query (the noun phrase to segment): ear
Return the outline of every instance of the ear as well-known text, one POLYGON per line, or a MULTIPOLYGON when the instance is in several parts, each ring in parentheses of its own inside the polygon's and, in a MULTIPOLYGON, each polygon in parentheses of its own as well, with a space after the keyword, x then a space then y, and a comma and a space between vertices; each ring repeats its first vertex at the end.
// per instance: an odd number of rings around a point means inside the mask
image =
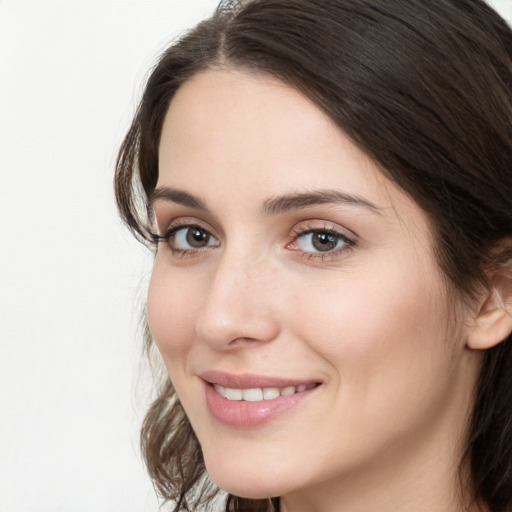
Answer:
POLYGON ((484 294, 484 298, 480 306, 477 316, 469 329, 467 340, 467 344, 469 348, 480 350, 490 348, 498 344, 507 338, 512 331, 512 269, 507 265, 506 267, 496 271, 491 280, 492 289, 484 294))

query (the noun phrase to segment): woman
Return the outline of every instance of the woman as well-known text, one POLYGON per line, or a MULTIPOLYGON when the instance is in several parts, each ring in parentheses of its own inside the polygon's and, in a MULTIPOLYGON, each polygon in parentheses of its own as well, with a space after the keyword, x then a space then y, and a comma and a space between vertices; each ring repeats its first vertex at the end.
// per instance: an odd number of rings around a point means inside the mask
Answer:
POLYGON ((142 432, 142 445, 151 476, 163 497, 191 510, 199 510, 221 488, 229 493, 225 510, 338 511, 478 511, 501 512, 512 510, 512 361, 511 345, 512 159, 512 34, 504 21, 481 0, 388 0, 256 0, 222 4, 212 18, 203 22, 166 51, 151 74, 138 111, 119 154, 116 179, 117 198, 122 217, 139 238, 155 245, 155 262, 147 300, 148 344, 154 340, 170 375, 147 415, 142 432))

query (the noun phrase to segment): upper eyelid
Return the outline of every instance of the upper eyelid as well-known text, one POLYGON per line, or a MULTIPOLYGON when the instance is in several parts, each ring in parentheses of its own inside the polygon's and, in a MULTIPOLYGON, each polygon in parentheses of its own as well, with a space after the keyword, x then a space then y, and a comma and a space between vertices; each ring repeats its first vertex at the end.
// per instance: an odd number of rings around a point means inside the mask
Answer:
MULTIPOLYGON (((170 243, 171 238, 176 237, 179 232, 183 230, 186 230, 195 228, 208 233, 209 237, 215 240, 218 243, 214 245, 219 247, 220 243, 219 237, 211 233, 211 231, 197 224, 188 224, 184 225, 171 226, 166 230, 164 234, 159 240, 164 241, 170 243)), ((190 251, 194 251, 196 249, 190 249, 190 251)))
POLYGON ((306 220, 306 227, 303 222, 296 223, 291 233, 297 236, 313 232, 324 231, 339 235, 353 241, 357 240, 359 237, 353 230, 346 228, 335 222, 317 219, 306 220), (322 225, 317 225, 317 223, 322 223, 322 225))
POLYGON ((322 228, 313 228, 302 231, 298 231, 295 235, 295 239, 314 233, 327 233, 335 236, 345 241, 345 242, 349 242, 354 243, 354 237, 347 234, 336 229, 322 228))
POLYGON ((304 254, 312 258, 322 258, 335 257, 339 253, 359 245, 359 236, 353 231, 337 223, 330 221, 318 219, 311 219, 305 222, 300 222, 294 226, 292 234, 292 239, 286 247, 289 247, 301 238, 312 233, 320 233, 322 232, 330 234, 338 238, 346 246, 324 253, 320 253, 305 251, 304 254))
MULTIPOLYGON (((185 202, 177 202, 156 198, 150 206, 152 216, 154 220, 159 227, 165 222, 166 227, 160 231, 165 231, 173 221, 166 221, 169 217, 177 219, 182 218, 189 218, 194 219, 202 225, 205 224, 205 228, 209 230, 212 229, 218 233, 222 233, 222 230, 214 227, 217 223, 221 227, 215 214, 211 211, 201 202, 199 206, 185 202)), ((304 205, 300 208, 289 211, 286 209, 281 213, 285 218, 302 217, 309 209, 317 207, 333 207, 333 202, 323 200, 319 203, 315 202, 304 205)), ((323 222, 332 225, 333 229, 340 229, 344 233, 346 229, 337 222, 331 220, 323 219, 321 216, 317 218, 303 219, 297 219, 295 224, 299 224, 303 222, 323 222)), ((381 213, 379 208, 373 206, 369 202, 368 210, 372 206, 372 212, 381 213)), ((273 225, 277 219, 274 218, 273 225)), ((354 233, 351 229, 347 231, 354 233)), ((353 202, 359 204, 357 200, 353 202)), ((264 213, 268 213, 265 208, 264 213)))
POLYGON ((206 226, 209 229, 217 223, 216 217, 208 210, 203 210, 190 205, 157 199, 154 203, 149 206, 150 218, 154 225, 162 232, 166 231, 173 222, 183 219, 185 224, 190 220, 206 226))
POLYGON ((153 240, 157 245, 161 242, 170 249, 172 253, 185 255, 186 254, 190 254, 190 255, 201 252, 210 247, 217 247, 221 244, 219 238, 211 233, 211 230, 205 228, 198 223, 184 222, 186 223, 178 223, 174 226, 172 223, 168 225, 163 234, 159 235, 153 236, 153 240), (213 245, 208 245, 198 248, 181 248, 173 247, 174 242, 171 241, 179 231, 188 229, 197 228, 208 233, 210 237, 216 241, 217 243, 213 245))
MULTIPOLYGON (((296 238, 311 232, 325 231, 337 235, 346 240, 355 243, 359 237, 354 231, 343 226, 336 222, 319 218, 317 219, 309 219, 296 222, 289 231, 289 237, 296 238)), ((223 233, 208 222, 192 215, 190 216, 179 216, 164 222, 160 221, 156 217, 159 233, 153 235, 155 241, 168 239, 168 237, 177 231, 189 227, 197 227, 206 231, 219 241, 223 237, 223 233)))
POLYGON ((198 227, 206 231, 210 234, 216 238, 218 238, 217 231, 210 223, 201 220, 196 217, 192 216, 186 216, 184 217, 177 217, 166 222, 165 227, 161 228, 159 222, 158 224, 161 236, 164 236, 171 231, 189 227, 198 227))
POLYGON ((173 235, 179 230, 188 228, 192 227, 196 227, 208 232, 211 236, 217 240, 219 240, 219 238, 216 234, 212 233, 212 229, 203 225, 204 223, 199 221, 193 217, 188 220, 184 220, 183 222, 176 222, 176 219, 166 223, 164 228, 158 227, 158 233, 151 233, 152 242, 157 245, 161 242, 168 242, 173 235))
POLYGON ((309 235, 315 233, 327 233, 334 236, 340 240, 347 245, 353 246, 356 245, 356 239, 354 236, 350 236, 344 233, 337 229, 321 228, 313 228, 311 229, 307 229, 303 231, 297 231, 294 235, 293 239, 290 243, 296 242, 299 238, 303 238, 304 236, 309 235))

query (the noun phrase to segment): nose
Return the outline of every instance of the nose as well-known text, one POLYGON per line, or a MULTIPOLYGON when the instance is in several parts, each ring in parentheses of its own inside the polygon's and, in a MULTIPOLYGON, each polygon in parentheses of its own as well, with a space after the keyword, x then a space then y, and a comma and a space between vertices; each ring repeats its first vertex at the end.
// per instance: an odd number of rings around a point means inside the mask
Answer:
POLYGON ((226 254, 219 259, 212 273, 208 288, 196 321, 196 332, 199 337, 217 350, 230 349, 248 344, 252 346, 271 341, 278 335, 279 326, 274 279, 275 275, 269 268, 268 260, 262 258, 258 261, 250 260, 239 255, 230 256, 226 254))

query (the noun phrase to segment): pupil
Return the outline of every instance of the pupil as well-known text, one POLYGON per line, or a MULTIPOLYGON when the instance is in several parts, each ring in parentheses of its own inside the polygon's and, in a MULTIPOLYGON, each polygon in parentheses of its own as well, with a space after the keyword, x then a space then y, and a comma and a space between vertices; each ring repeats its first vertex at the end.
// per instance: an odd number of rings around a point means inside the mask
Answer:
POLYGON ((195 248, 202 247, 206 246, 209 240, 209 235, 205 231, 198 229, 189 229, 186 236, 187 242, 190 246, 195 248))
POLYGON ((337 243, 337 239, 335 236, 328 233, 314 233, 312 242, 314 247, 318 250, 324 252, 330 251, 335 248, 337 243))

